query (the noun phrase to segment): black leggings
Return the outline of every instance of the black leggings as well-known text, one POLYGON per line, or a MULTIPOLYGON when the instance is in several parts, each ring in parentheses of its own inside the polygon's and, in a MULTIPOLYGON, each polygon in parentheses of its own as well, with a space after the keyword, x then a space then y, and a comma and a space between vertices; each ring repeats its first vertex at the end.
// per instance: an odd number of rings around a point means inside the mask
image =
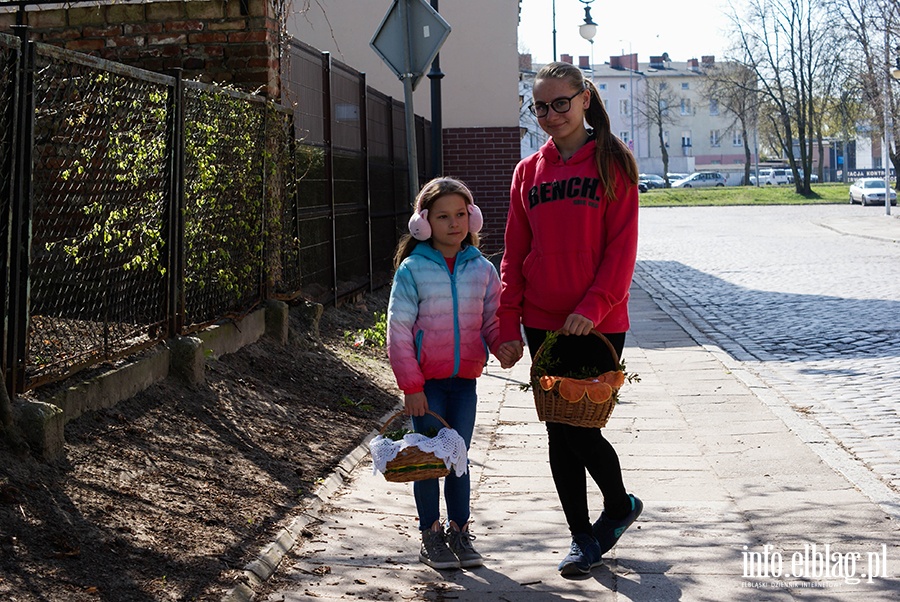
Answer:
MULTIPOLYGON (((621 468, 616 451, 603 436, 600 428, 577 427, 549 421, 546 425, 548 434, 550 467, 558 494, 572 536, 581 533, 591 533, 591 522, 587 500, 587 482, 585 472, 589 473, 601 491, 604 499, 604 509, 612 519, 623 517, 631 510, 630 501, 623 482, 621 468)), ((617 369, 610 353, 605 349, 598 351, 596 337, 589 335, 582 337, 561 336, 555 348, 554 357, 567 367, 567 371, 580 366, 599 366, 604 371, 617 369)), ((532 359, 549 331, 525 327, 525 334, 532 359)), ((624 347, 625 333, 605 334, 620 357, 624 347)))

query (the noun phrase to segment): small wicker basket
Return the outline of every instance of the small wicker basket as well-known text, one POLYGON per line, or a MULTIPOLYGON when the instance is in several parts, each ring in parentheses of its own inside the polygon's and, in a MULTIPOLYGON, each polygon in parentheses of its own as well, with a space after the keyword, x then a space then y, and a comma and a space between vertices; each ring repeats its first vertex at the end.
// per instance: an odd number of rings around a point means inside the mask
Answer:
MULTIPOLYGON (((384 474, 385 479, 390 482, 409 482, 446 477, 450 472, 444 461, 431 452, 426 452, 415 446, 411 445, 401 450, 393 460, 387 462, 384 474)), ((387 420, 380 430, 379 435, 384 435, 389 424, 401 416, 406 416, 405 411, 399 411, 387 420)), ((451 428, 441 416, 427 409, 426 413, 438 419, 444 427, 451 428)))
MULTIPOLYGON (((539 356, 546 351, 543 343, 536 353, 531 371, 531 380, 538 417, 541 421, 560 423, 581 427, 600 428, 605 427, 616 404, 616 393, 625 381, 625 373, 621 369, 603 373, 593 378, 583 379, 537 374, 534 368, 539 356)), ((592 329, 591 333, 603 341, 610 351, 615 365, 619 366, 619 357, 610 341, 600 332, 592 329)))

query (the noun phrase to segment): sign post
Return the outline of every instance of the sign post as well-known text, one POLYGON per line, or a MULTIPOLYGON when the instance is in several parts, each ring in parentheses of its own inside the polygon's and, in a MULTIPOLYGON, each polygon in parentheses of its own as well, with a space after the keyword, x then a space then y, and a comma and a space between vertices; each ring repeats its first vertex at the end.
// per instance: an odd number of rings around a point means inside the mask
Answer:
POLYGON ((410 204, 414 211, 414 200, 418 191, 418 164, 415 131, 415 115, 413 105, 413 92, 450 32, 450 25, 424 0, 394 0, 373 38, 369 44, 399 78, 403 82, 404 94, 407 152, 410 195, 410 204))

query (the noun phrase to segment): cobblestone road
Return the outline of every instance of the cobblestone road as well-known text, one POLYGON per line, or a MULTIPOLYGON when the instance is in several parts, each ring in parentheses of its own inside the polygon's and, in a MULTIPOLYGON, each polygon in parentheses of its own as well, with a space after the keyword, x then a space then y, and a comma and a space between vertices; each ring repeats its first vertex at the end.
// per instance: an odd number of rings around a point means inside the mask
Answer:
POLYGON ((900 492, 900 243, 841 233, 827 226, 830 220, 843 220, 848 217, 884 215, 883 207, 808 206, 683 208, 642 208, 641 235, 635 281, 683 319, 775 391, 802 420, 818 424, 839 445, 895 493, 900 492))

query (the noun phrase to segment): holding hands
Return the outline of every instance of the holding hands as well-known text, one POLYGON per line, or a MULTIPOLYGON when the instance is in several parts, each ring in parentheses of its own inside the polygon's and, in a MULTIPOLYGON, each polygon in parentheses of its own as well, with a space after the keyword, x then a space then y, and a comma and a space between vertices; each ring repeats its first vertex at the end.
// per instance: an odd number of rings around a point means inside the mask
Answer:
MULTIPOLYGON (((495 357, 500 361, 502 369, 508 369, 512 367, 523 357, 524 345, 521 340, 513 340, 502 343, 499 347, 495 357)), ((563 326, 560 330, 561 334, 568 335, 584 336, 590 334, 595 324, 588 318, 580 314, 572 313, 567 318, 563 326)))
POLYGON ((514 340, 502 343, 499 347, 496 356, 500 362, 503 369, 508 369, 512 367, 523 357, 524 345, 521 340, 514 340))

